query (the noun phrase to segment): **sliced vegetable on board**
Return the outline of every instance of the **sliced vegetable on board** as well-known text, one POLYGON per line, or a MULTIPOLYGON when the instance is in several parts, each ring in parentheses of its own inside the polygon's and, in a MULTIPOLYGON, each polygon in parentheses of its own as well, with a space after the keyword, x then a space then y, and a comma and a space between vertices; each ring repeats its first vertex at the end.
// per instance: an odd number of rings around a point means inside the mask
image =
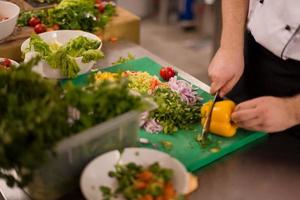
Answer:
MULTIPOLYGON (((233 101, 229 100, 223 100, 215 103, 212 112, 209 129, 210 132, 224 137, 231 137, 235 135, 237 130, 237 125, 232 122, 231 119, 231 114, 234 110, 235 104, 233 101)), ((207 118, 208 112, 211 108, 212 104, 212 102, 210 101, 206 103, 201 107, 201 117, 202 115, 201 122, 202 127, 204 123, 206 118, 207 118)))
MULTIPOLYGON (((155 76, 153 76, 146 72, 136 71, 126 71, 121 74, 129 79, 129 87, 142 95, 151 95, 154 100, 157 104, 158 108, 150 112, 144 113, 140 125, 142 127, 149 133, 155 133, 162 132, 170 135, 180 129, 190 129, 192 125, 197 123, 200 119, 201 98, 188 82, 184 80, 178 80, 176 76, 172 78, 167 82, 162 82, 155 76)), ((106 78, 102 71, 95 74, 95 79, 99 81, 106 78)), ((110 74, 114 73, 109 72, 110 74)))

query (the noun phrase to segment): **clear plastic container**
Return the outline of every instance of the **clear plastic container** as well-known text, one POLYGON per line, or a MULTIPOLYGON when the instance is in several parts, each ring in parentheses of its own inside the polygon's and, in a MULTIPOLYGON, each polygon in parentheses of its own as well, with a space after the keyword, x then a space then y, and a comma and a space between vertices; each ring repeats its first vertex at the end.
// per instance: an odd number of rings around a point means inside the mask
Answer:
POLYGON ((86 164, 99 155, 105 152, 115 149, 120 149, 127 147, 136 146, 138 139, 139 120, 140 112, 131 111, 105 122, 65 139, 59 143, 56 148, 56 155, 51 155, 47 163, 39 169, 35 171, 33 182, 26 188, 34 200, 54 200, 79 187, 79 178, 82 171, 86 164))

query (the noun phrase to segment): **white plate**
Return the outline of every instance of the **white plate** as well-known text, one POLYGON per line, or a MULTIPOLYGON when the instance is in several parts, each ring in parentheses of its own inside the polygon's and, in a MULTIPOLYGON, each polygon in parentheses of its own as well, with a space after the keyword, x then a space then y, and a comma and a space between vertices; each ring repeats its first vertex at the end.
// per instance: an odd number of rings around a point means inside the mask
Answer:
MULTIPOLYGON (((80 187, 82 192, 84 196, 87 200, 102 200, 102 194, 98 187, 103 186, 107 186, 114 190, 117 186, 117 182, 115 179, 108 176, 108 172, 114 170, 114 166, 118 161, 122 164, 133 162, 139 165, 147 167, 157 161, 162 167, 172 169, 174 174, 172 181, 176 190, 178 194, 186 194, 188 191, 188 173, 183 165, 177 160, 173 158, 167 154, 156 150, 144 148, 126 148, 121 156, 120 152, 116 150, 106 153, 96 158, 91 162, 87 165, 82 174, 80 182, 80 187)), ((117 200, 123 200, 124 198, 118 196, 117 200)))

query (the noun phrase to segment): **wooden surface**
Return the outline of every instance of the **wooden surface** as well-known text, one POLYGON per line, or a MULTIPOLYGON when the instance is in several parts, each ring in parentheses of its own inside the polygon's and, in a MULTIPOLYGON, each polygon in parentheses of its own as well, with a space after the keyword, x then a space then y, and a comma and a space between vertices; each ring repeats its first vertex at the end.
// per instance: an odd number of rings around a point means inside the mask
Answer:
MULTIPOLYGON (((139 44, 140 38, 140 18, 134 15, 123 8, 117 7, 117 16, 113 17, 111 21, 107 25, 104 29, 95 33, 97 35, 104 40, 109 40, 112 38, 120 40, 127 40, 139 44)), ((16 28, 15 32, 9 37, 4 40, 0 41, 0 57, 4 57, 12 59, 18 61, 22 61, 20 48, 22 43, 34 32, 32 28, 28 27, 24 27, 20 28, 16 28)))

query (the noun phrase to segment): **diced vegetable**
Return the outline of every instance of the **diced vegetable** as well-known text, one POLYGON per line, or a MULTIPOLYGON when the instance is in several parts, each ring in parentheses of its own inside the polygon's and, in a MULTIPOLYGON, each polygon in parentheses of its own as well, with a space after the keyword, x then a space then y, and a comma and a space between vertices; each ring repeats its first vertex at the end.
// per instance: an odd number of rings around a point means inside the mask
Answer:
POLYGON ((189 129, 192 124, 194 124, 200 120, 200 116, 199 113, 201 105, 200 101, 198 101, 193 105, 188 105, 182 101, 179 94, 167 88, 159 88, 153 93, 155 101, 160 106, 155 110, 150 113, 150 118, 152 118, 162 125, 164 133, 173 133, 179 129, 189 129))
MULTIPOLYGON (((157 77, 153 76, 146 72, 126 71, 122 75, 129 78, 129 87, 143 95, 151 95, 158 106, 158 108, 144 115, 141 121, 140 126, 150 133, 154 133, 163 132, 168 134, 176 132, 179 129, 188 129, 200 120, 200 116, 201 98, 193 88, 191 84, 184 80, 178 80, 176 76, 172 78, 166 83, 160 82, 157 77)), ((95 76, 96 79, 106 79, 105 76, 97 73, 95 76)), ((117 78, 116 74, 110 73, 113 77, 117 78)))
POLYGON ((182 196, 177 194, 173 185, 171 182, 171 179, 173 175, 173 171, 171 169, 163 168, 157 163, 152 164, 148 167, 143 167, 134 163, 129 163, 125 165, 117 164, 114 171, 109 171, 109 176, 116 179, 118 183, 118 185, 115 191, 113 191, 109 188, 105 186, 100 186, 100 190, 105 200, 109 200, 114 197, 121 195, 127 200, 155 200, 159 199, 166 200, 179 200, 182 196))

